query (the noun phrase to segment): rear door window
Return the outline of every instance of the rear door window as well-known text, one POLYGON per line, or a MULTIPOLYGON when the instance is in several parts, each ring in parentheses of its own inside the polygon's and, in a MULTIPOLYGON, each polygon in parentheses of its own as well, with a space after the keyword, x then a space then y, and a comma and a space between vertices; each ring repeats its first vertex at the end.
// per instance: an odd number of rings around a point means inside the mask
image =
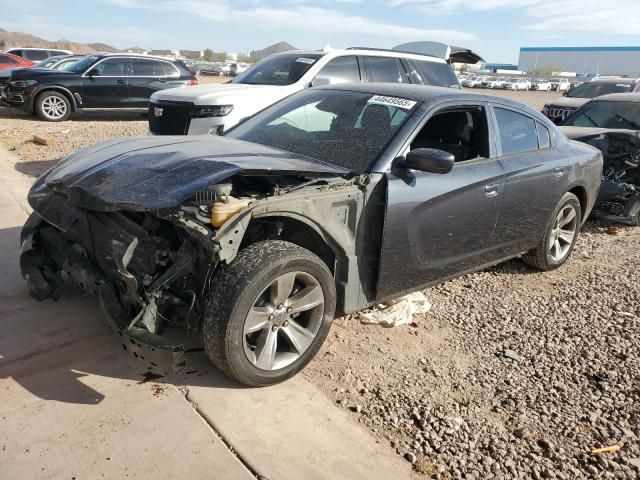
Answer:
POLYGON ((49 56, 47 51, 45 50, 24 50, 25 55, 23 56, 29 60, 36 61, 40 61, 48 58, 49 56))
POLYGON ((372 82, 397 83, 409 83, 407 76, 407 73, 399 59, 388 57, 370 57, 364 57, 364 62, 367 73, 367 81, 372 82))
POLYGON ((446 63, 442 63, 423 60, 407 59, 406 60, 413 68, 420 78, 422 83, 426 85, 430 85, 457 88, 461 88, 458 80, 450 65, 446 63))
POLYGON ((345 82, 360 82, 360 73, 356 56, 341 56, 333 59, 326 64, 320 71, 317 76, 325 76, 345 82))
POLYGON ((148 59, 131 58, 132 70, 132 76, 141 77, 158 77, 165 76, 165 72, 162 65, 160 61, 148 59))
POLYGON ((502 155, 505 156, 530 151, 538 150, 538 137, 535 122, 532 118, 514 111, 496 107, 494 107, 496 118, 498 124, 500 141, 502 148, 502 155))

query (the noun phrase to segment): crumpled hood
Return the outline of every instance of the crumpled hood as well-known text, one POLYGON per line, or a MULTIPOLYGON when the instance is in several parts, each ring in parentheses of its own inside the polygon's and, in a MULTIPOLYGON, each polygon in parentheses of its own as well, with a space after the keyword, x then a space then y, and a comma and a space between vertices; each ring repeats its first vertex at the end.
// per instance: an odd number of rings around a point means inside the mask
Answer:
POLYGON ((640 131, 636 130, 620 129, 614 129, 593 127, 560 126, 559 129, 569 138, 573 140, 579 140, 605 134, 612 134, 619 137, 640 138, 640 131))
POLYGON ((553 107, 578 108, 586 103, 592 99, 588 98, 582 98, 564 97, 560 97, 554 100, 547 103, 547 106, 551 108, 553 107))
POLYGON ((124 208, 135 209, 158 209, 175 207, 207 186, 218 183, 238 173, 250 175, 297 175, 305 177, 333 177, 347 175, 349 171, 343 168, 284 151, 249 142, 213 136, 181 137, 146 137, 106 142, 79 151, 66 158, 39 179, 30 191, 29 202, 37 212, 37 198, 44 187, 66 196, 74 206, 83 208, 108 211, 124 208))

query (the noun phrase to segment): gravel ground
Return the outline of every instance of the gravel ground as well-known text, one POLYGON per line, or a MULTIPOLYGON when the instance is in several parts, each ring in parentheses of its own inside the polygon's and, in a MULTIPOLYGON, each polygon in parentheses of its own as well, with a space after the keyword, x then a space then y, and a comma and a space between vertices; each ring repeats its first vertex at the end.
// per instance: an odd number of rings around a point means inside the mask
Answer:
MULTIPOLYGON (((416 471, 438 478, 638 478, 640 474, 640 339, 638 332, 640 325, 640 229, 624 228, 609 234, 608 226, 590 221, 584 229, 569 263, 555 272, 539 273, 515 260, 483 272, 465 276, 425 291, 434 308, 414 325, 388 329, 360 324, 356 315, 338 319, 324 348, 303 374, 323 389, 342 408, 349 408, 356 419, 414 464, 416 471), (619 452, 591 455, 592 449, 615 445, 621 448, 619 452)), ((147 134, 147 122, 141 115, 109 114, 80 115, 65 123, 47 123, 0 106, 0 141, 14 148, 23 160, 16 168, 34 175, 75 149, 112 138, 147 134), (54 139, 53 146, 41 146, 28 142, 34 133, 54 139)), ((538 110, 557 93, 477 91, 522 100, 538 110)), ((227 80, 214 77, 202 77, 201 82, 227 80)))

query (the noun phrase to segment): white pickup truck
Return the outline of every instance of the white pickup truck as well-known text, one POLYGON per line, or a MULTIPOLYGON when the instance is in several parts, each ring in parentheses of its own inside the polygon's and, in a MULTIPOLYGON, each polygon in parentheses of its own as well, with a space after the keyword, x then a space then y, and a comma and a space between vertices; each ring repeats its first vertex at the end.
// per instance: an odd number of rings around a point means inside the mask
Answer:
POLYGON ((262 60, 226 84, 205 84, 192 87, 167 89, 152 94, 149 105, 149 132, 154 135, 221 134, 244 119, 288 96, 305 88, 313 86, 350 82, 374 82, 411 83, 460 88, 459 82, 451 67, 450 62, 474 63, 482 59, 469 50, 431 42, 415 42, 396 47, 392 50, 361 48, 337 49, 326 49, 322 51, 292 51, 272 55, 262 60))

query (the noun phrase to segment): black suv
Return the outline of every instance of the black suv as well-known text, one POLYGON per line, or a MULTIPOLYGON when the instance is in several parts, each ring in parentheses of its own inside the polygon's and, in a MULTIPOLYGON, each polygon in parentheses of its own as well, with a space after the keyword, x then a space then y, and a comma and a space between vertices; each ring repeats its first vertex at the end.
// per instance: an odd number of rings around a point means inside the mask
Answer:
POLYGON ((85 57, 62 70, 54 70, 33 68, 14 70, 0 98, 10 105, 30 113, 35 112, 41 119, 49 121, 65 121, 73 111, 89 109, 146 109, 151 94, 162 89, 197 84, 197 80, 182 61, 172 61, 160 58, 139 55, 123 54, 98 54, 85 57))

